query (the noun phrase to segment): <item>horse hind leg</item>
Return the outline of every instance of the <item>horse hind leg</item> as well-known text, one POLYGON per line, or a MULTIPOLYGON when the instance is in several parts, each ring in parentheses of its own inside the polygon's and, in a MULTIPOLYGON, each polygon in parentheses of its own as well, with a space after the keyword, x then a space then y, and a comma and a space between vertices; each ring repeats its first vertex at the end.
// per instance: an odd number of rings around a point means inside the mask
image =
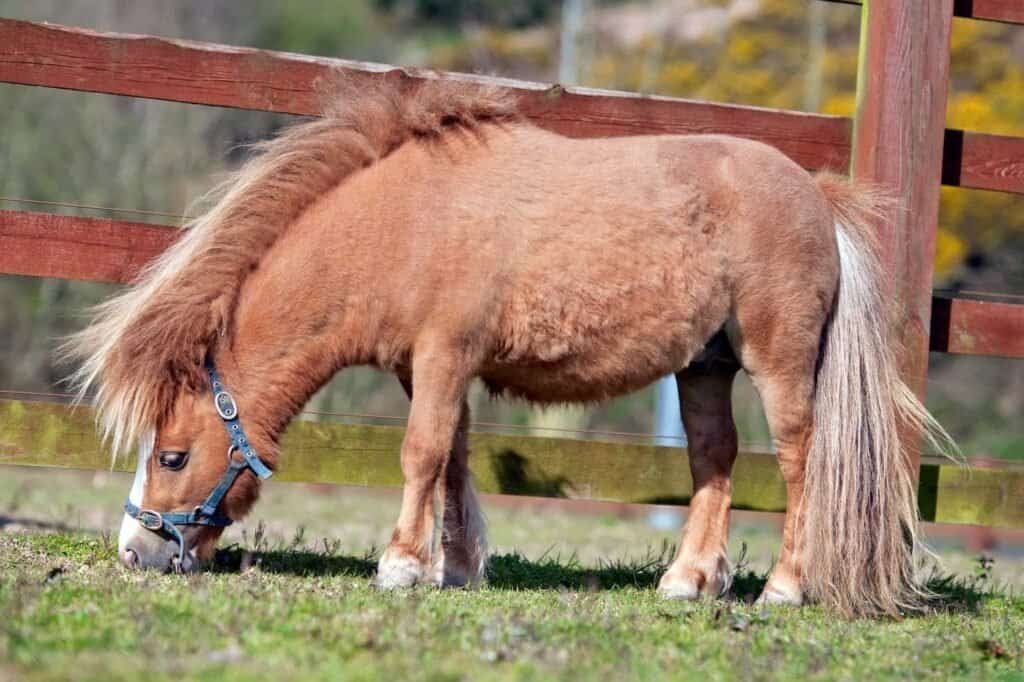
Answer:
POLYGON ((803 576, 806 550, 802 531, 806 512, 827 513, 827 510, 808 510, 803 508, 804 488, 809 447, 813 426, 813 407, 816 367, 825 315, 824 311, 815 312, 809 303, 802 314, 785 318, 781 315, 774 320, 768 333, 747 334, 740 352, 742 362, 760 396, 775 448, 777 460, 786 486, 787 506, 784 522, 781 552, 758 602, 798 605, 804 603, 803 576), (780 341, 772 345, 771 338, 780 341))
POLYGON ((694 599, 701 595, 719 596, 729 589, 732 577, 732 569, 726 554, 729 525, 729 510, 731 499, 731 471, 737 452, 737 435, 731 410, 731 387, 739 366, 723 334, 718 334, 708 345, 701 357, 676 375, 680 401, 681 415, 688 439, 688 454, 694 489, 687 521, 683 531, 677 555, 659 583, 658 592, 664 597, 676 599, 694 599))

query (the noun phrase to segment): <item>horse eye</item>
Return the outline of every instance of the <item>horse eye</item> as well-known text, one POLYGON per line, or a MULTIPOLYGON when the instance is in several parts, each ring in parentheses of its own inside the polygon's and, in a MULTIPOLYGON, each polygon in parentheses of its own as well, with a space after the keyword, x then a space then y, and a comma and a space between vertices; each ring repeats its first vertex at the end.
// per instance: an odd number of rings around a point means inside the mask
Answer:
POLYGON ((164 451, 159 454, 159 462, 161 467, 172 470, 179 470, 183 468, 187 462, 189 453, 185 452, 164 451))

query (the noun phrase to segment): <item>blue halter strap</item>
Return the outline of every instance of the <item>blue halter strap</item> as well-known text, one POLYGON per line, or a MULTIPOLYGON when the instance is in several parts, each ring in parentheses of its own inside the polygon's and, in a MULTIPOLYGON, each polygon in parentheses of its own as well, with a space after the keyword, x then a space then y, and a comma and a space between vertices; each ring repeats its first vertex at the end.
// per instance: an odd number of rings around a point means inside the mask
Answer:
POLYGON ((206 361, 206 369, 210 380, 216 411, 221 418, 232 442, 228 450, 228 467, 217 485, 210 493, 201 505, 191 511, 163 512, 142 509, 128 500, 124 507, 126 514, 135 519, 145 528, 154 532, 165 532, 176 540, 179 546, 178 563, 183 566, 186 544, 178 526, 198 525, 216 527, 227 527, 234 521, 216 509, 243 470, 249 468, 261 479, 268 479, 273 473, 259 457, 248 440, 240 421, 238 406, 232 395, 227 391, 210 359, 206 361), (233 454, 237 451, 243 457, 237 461, 233 454))

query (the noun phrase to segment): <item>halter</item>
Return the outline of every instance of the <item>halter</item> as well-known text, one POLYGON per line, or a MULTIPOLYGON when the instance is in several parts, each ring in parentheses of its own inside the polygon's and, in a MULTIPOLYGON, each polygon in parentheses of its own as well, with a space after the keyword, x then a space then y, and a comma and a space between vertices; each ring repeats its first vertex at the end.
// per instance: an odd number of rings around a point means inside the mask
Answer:
POLYGON ((163 512, 141 509, 128 499, 123 510, 147 529, 154 532, 164 531, 175 539, 179 545, 178 562, 183 566, 186 544, 178 526, 200 525, 214 527, 227 527, 234 521, 224 514, 217 511, 217 507, 242 471, 249 467, 261 479, 268 479, 273 473, 259 457, 247 439, 239 418, 238 406, 232 395, 225 388, 211 360, 207 359, 206 368, 211 384, 215 409, 222 420, 231 440, 228 452, 228 467, 221 479, 202 504, 189 512, 163 512), (237 450, 242 456, 243 460, 237 460, 232 456, 237 450))

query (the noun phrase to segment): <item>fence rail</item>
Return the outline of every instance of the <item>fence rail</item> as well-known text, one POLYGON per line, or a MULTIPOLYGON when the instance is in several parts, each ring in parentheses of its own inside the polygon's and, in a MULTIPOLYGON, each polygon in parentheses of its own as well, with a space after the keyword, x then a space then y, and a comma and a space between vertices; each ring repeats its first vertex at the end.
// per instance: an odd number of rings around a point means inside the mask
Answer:
MULTIPOLYGON (((648 445, 473 433, 471 467, 481 492, 641 503, 687 504, 693 491, 687 460, 678 449, 648 445)), ((274 480, 376 486, 400 486, 402 481, 398 452, 404 432, 402 428, 296 420, 282 439, 282 463, 274 480)), ((92 469, 110 468, 110 454, 97 442, 92 410, 56 404, 0 400, 0 463, 92 469)), ((990 526, 1024 527, 1024 505, 1012 503, 1024 498, 1024 470, 965 470, 953 464, 922 464, 919 482, 919 505, 923 520, 947 523, 979 523, 990 526)), ((770 512, 784 512, 786 501, 785 485, 773 455, 741 451, 736 461, 732 479, 732 504, 734 508, 770 512)), ((132 462, 116 462, 114 470, 128 471, 132 462)))
MULTIPOLYGON (((928 351, 1024 358, 1024 305, 931 295, 930 280, 938 184, 1024 194, 1024 139, 943 128, 950 20, 952 15, 1024 23, 1024 3, 1016 0, 934 0, 925 5, 897 0, 872 0, 865 8, 856 141, 853 122, 840 117, 453 74, 449 77, 481 81, 519 93, 525 114, 537 125, 570 137, 709 133, 733 134, 772 144, 808 169, 845 169, 852 161, 855 173, 895 186, 909 210, 880 224, 895 295, 911 314, 910 361, 904 372, 921 391, 928 351)), ((316 115, 333 78, 361 79, 384 73, 404 84, 435 77, 436 73, 376 64, 0 19, 0 82, 302 115, 316 115)), ((642 445, 474 434, 474 469, 484 491, 627 501, 687 503, 692 488, 686 460, 676 449, 642 445)), ((177 238, 174 229, 149 223, 16 211, 0 211, 0 273, 124 283, 177 238)), ((285 439, 282 480, 379 485, 399 485, 398 450, 402 429, 304 422, 293 424, 285 439)), ((96 440, 88 410, 71 411, 63 405, 0 400, 0 463, 105 468, 110 460, 96 440)), ((1024 527, 1024 470, 962 470, 952 465, 926 464, 920 468, 919 503, 925 520, 1024 527)), ((772 457, 741 452, 734 480, 734 507, 781 512, 785 504, 784 487, 772 457)))
MULTIPOLYGON (((110 33, 0 18, 0 81, 178 102, 303 115, 318 115, 323 91, 338 73, 355 80, 384 72, 408 81, 435 76, 434 72, 369 63, 144 36, 110 33)), ((448 74, 463 79, 487 82, 517 91, 524 97, 524 111, 537 125, 572 137, 590 137, 659 134, 723 133, 755 139, 777 147, 807 169, 846 169, 850 158, 851 121, 841 117, 578 88, 565 88, 517 80, 448 74)), ((962 187, 1024 193, 1024 138, 951 130, 946 131, 949 169, 944 167, 944 182, 962 187)))
MULTIPOLYGON (((1024 4, 1018 0, 954 0, 953 5, 953 16, 965 18, 970 18, 1016 24, 1024 24, 1024 4)), ((826 0, 839 4, 862 5, 862 0, 826 0)), ((932 0, 921 0, 926 2, 932 0)))

